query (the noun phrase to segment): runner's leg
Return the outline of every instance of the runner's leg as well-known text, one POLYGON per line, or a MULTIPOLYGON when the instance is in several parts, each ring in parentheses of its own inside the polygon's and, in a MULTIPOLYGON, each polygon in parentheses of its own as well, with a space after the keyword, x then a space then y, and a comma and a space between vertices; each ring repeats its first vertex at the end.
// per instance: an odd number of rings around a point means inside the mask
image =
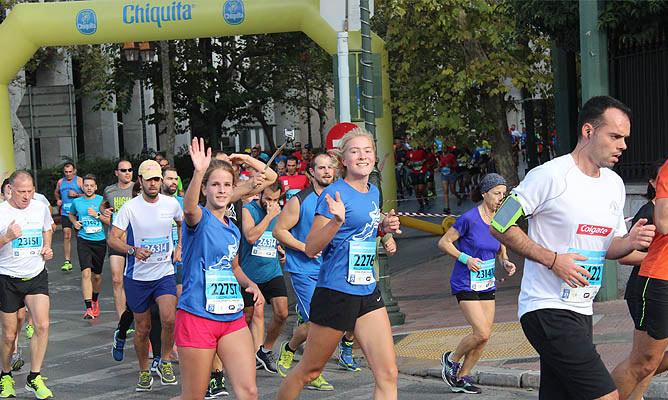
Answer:
POLYGON ((206 349, 180 346, 178 349, 180 358, 181 395, 171 400, 188 400, 193 399, 200 400, 204 398, 209 381, 209 364, 208 360, 212 359, 216 352, 216 349, 206 349))
POLYGON ((267 329, 267 334, 263 345, 265 349, 272 350, 275 343, 288 316, 288 301, 287 297, 280 296, 282 297, 274 297, 270 300, 272 308, 272 318, 267 329))
POLYGON ((141 313, 134 313, 135 328, 134 343, 135 351, 137 355, 140 371, 149 371, 148 352, 149 335, 151 327, 151 321, 150 310, 147 310, 141 313))
MULTIPOLYGON (((71 247, 72 229, 63 227, 63 239, 64 253, 64 257, 66 261, 71 261, 71 247)), ((67 218, 62 216, 61 216, 61 218, 67 218)))
POLYGON ((626 399, 646 377, 652 376, 663 359, 666 348, 668 345, 668 339, 656 340, 649 336, 646 332, 636 331, 634 334, 634 343, 633 350, 629 356, 613 370, 611 374, 618 389, 620 398, 626 399))
POLYGON ((452 356, 453 360, 459 362, 463 356, 464 360, 459 374, 459 378, 469 375, 472 369, 480 358, 484 348, 490 337, 494 318, 495 308, 495 300, 483 300, 481 301, 461 301, 459 304, 466 319, 472 327, 473 332, 461 340, 452 356))
POLYGON ((42 294, 36 294, 25 296, 25 302, 31 313, 34 323, 34 335, 30 342, 31 356, 31 371, 40 372, 48 345, 50 300, 49 296, 42 294))
POLYGON ((7 373, 11 371, 11 356, 14 349, 14 345, 17 335, 17 313, 10 313, 0 312, 0 316, 2 325, 2 346, 0 350, 0 354, 2 357, 2 370, 7 373))
MULTIPOLYGON (((155 299, 160 311, 160 321, 162 326, 161 343, 161 356, 162 360, 171 360, 171 358, 174 342, 174 326, 176 307, 176 296, 172 295, 162 295, 155 299)), ((155 353, 159 349, 154 349, 155 353)))
POLYGON ((374 399, 381 399, 388 400, 397 399, 397 386, 398 372, 396 362, 396 355, 394 349, 394 345, 391 333, 391 328, 386 309, 383 307, 370 312, 357 319, 354 332, 358 342, 374 375, 375 381, 374 399))
POLYGON ((110 255, 109 257, 112 279, 112 284, 114 301, 119 319, 120 319, 126 309, 126 304, 125 293, 123 289, 123 275, 125 264, 125 257, 114 255, 110 255))
POLYGON ((253 360, 253 339, 248 329, 240 329, 236 331, 220 338, 218 342, 217 354, 224 364, 232 366, 227 368, 226 372, 233 388, 236 398, 242 400, 254 400, 258 398, 258 394, 256 382, 256 369, 253 360))

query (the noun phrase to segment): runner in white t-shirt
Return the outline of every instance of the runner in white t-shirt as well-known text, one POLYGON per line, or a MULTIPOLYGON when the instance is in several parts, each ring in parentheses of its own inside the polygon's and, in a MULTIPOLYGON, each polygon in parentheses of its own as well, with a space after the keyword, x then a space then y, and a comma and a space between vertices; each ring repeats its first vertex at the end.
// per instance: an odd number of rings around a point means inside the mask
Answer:
POLYGON ((174 251, 174 261, 180 261, 182 210, 176 198, 159 194, 162 181, 162 171, 159 164, 153 160, 147 160, 141 164, 138 172, 143 194, 125 203, 118 213, 109 236, 108 245, 118 251, 127 254, 124 282, 127 303, 134 316, 136 330, 134 344, 140 367, 139 379, 136 391, 151 391, 153 380, 149 371, 148 354, 148 338, 151 326, 150 305, 155 302, 160 310, 162 330, 162 349, 153 349, 154 352, 161 351, 161 363, 157 369, 163 385, 176 385, 177 381, 170 361, 174 342, 173 336, 176 307, 176 283, 172 261, 172 252, 174 251), (178 240, 175 248, 172 241, 172 221, 177 223, 178 240))
POLYGON ((654 226, 644 226, 646 220, 638 222, 628 234, 623 217, 625 195, 624 184, 620 177, 610 169, 617 163, 626 146, 625 140, 630 136, 630 110, 622 103, 608 96, 591 98, 583 107, 580 115, 578 143, 574 151, 533 169, 507 199, 494 217, 492 232, 501 242, 527 258, 519 298, 519 316, 525 335, 539 354, 541 362, 540 399, 618 399, 616 388, 593 343, 592 316, 592 302, 601 285, 606 259, 618 259, 637 249, 648 246, 654 233, 654 226), (529 236, 513 224, 522 216, 528 216, 529 236))
POLYGON ((0 308, 3 339, 0 349, 2 357, 2 371, 0 375, 0 398, 15 397, 14 381, 11 375, 11 365, 10 361, 17 333, 17 311, 27 305, 30 309, 35 323, 35 331, 31 343, 31 371, 27 378, 26 389, 36 394, 38 398, 46 399, 53 396, 52 392, 47 388, 40 373, 48 343, 49 307, 48 275, 44 264, 54 256, 51 246, 52 234, 52 218, 45 204, 32 200, 35 191, 33 177, 26 171, 20 170, 13 173, 9 179, 11 197, 0 205, 0 308))

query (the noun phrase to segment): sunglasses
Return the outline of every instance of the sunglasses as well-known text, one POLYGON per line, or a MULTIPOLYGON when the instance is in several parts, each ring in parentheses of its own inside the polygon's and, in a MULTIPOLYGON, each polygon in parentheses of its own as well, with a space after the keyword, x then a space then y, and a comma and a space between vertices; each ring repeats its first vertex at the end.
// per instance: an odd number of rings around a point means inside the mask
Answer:
POLYGON ((133 172, 133 169, 131 168, 127 169, 116 169, 120 172, 124 173, 133 172))

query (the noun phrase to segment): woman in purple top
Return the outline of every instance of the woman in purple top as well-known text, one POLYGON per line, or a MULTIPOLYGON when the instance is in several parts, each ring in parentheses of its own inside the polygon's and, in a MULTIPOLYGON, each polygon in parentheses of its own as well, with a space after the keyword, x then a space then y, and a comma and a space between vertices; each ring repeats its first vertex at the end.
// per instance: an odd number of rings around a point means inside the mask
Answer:
POLYGON ((469 373, 481 356, 484 348, 491 334, 495 310, 495 270, 497 258, 505 269, 509 276, 515 273, 515 265, 508 260, 505 247, 490 234, 491 219, 503 200, 507 189, 505 179, 500 175, 492 173, 484 176, 477 189, 472 194, 472 199, 480 204, 460 216, 440 240, 438 246, 440 250, 457 259, 451 277, 451 288, 467 321, 471 324, 473 332, 462 339, 454 352, 448 351, 442 355, 442 377, 453 392, 479 394, 482 390, 472 384, 469 373), (460 364, 462 357, 465 361, 460 364))

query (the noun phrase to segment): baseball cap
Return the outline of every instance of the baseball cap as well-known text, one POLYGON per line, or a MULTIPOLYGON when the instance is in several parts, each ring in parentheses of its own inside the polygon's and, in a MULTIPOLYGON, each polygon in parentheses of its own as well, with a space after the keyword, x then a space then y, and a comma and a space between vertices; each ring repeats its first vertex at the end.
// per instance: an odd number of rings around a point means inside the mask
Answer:
POLYGON ((159 163, 154 160, 145 160, 139 165, 138 175, 142 177, 143 179, 162 178, 162 170, 159 163))

